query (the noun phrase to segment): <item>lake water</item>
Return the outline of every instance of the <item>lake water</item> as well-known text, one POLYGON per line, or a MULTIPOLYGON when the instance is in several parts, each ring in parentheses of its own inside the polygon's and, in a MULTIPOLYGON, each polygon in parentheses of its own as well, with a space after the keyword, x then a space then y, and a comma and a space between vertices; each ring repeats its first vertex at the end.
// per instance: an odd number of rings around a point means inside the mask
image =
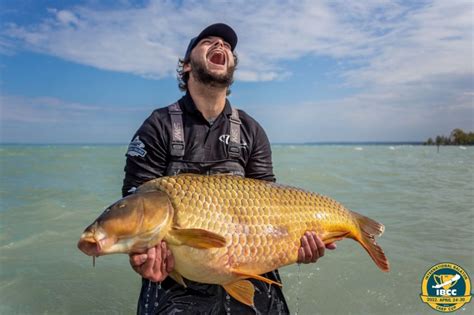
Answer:
MULTIPOLYGON (((337 250, 331 252, 315 264, 281 268, 285 294, 292 313, 307 314, 438 314, 420 301, 422 275, 433 265, 447 261, 461 265, 472 277, 474 273, 474 148, 444 147, 437 154, 436 147, 375 145, 273 145, 275 172, 280 183, 290 184, 331 196, 351 209, 383 223, 387 231, 378 241, 391 263, 392 272, 382 273, 359 244, 350 240, 339 241, 337 250)), ((126 146, 114 145, 66 145, 36 146, 2 145, 0 149, 1 192, 0 209, 0 314, 131 314, 135 312, 141 279, 129 267, 127 255, 99 257, 93 269, 91 259, 77 250, 76 243, 83 229, 107 206, 120 197, 126 146)), ((458 313, 473 314, 474 304, 464 306, 458 313)))

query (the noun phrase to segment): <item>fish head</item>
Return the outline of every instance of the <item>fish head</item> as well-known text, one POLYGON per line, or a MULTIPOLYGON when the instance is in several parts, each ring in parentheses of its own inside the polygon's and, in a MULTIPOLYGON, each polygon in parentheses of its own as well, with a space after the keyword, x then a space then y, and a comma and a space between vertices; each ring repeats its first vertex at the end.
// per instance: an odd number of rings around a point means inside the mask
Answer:
POLYGON ((164 192, 158 191, 151 191, 133 194, 121 199, 105 209, 101 215, 90 225, 85 229, 78 243, 78 248, 87 255, 92 256, 98 256, 116 253, 136 253, 145 252, 148 248, 152 247, 161 241, 171 226, 173 214, 173 209, 168 197, 164 192))

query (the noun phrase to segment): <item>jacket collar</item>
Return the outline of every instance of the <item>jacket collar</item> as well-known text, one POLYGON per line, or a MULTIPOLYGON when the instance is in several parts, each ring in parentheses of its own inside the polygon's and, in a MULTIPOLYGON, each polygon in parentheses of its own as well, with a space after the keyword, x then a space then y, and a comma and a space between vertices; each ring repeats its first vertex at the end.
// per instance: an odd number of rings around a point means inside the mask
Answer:
MULTIPOLYGON (((187 93, 179 100, 182 110, 192 115, 197 115, 203 118, 204 120, 204 118, 201 113, 197 108, 189 92, 185 92, 187 93)), ((226 101, 225 106, 223 111, 224 115, 229 116, 232 114, 232 110, 231 105, 228 99, 226 97, 226 101)))

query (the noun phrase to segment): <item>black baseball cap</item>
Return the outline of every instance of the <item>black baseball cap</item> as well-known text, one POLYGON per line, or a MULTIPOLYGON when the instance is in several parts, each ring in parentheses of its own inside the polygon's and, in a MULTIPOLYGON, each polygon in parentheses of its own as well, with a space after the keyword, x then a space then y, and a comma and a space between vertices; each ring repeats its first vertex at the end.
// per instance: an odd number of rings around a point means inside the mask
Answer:
POLYGON ((238 39, 236 33, 231 27, 226 24, 222 23, 217 23, 209 26, 204 29, 198 36, 191 39, 185 54, 184 60, 187 61, 189 60, 192 49, 203 39, 210 36, 214 36, 222 38, 226 42, 231 46, 231 50, 233 51, 237 44, 238 39))

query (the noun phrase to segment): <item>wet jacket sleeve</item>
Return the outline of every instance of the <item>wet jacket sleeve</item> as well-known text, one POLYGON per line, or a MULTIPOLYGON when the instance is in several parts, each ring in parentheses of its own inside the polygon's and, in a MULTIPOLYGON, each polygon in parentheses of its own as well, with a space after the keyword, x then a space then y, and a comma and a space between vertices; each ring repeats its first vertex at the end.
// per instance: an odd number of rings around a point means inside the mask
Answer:
POLYGON ((256 122, 256 129, 252 148, 250 154, 250 156, 245 169, 246 177, 254 178, 259 179, 275 182, 275 177, 273 172, 272 157, 271 147, 267 136, 265 132, 261 126, 256 122))
POLYGON ((130 142, 126 155, 125 176, 123 183, 122 192, 123 196, 129 195, 137 187, 149 180, 163 176, 166 171, 168 154, 167 155, 168 148, 166 131, 156 113, 153 113, 142 125, 137 131, 130 142))

